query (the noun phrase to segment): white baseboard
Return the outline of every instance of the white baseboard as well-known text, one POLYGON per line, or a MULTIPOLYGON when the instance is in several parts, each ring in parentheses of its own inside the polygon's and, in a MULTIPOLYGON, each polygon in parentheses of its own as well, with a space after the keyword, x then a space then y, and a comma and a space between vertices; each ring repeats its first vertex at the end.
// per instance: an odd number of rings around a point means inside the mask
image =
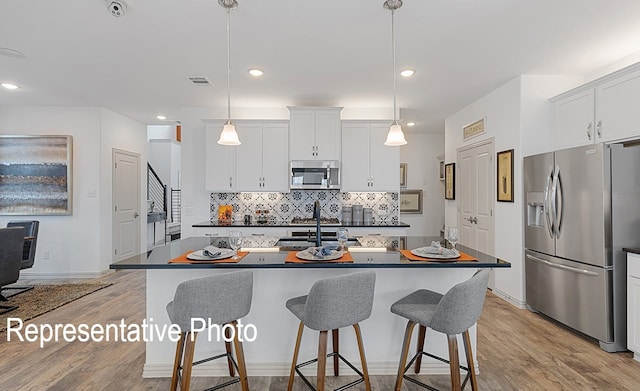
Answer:
MULTIPOLYGON (((259 376, 263 377, 282 376, 289 376, 291 362, 281 363, 247 363, 248 376, 259 376)), ((218 363, 209 362, 193 367, 192 374, 193 377, 210 377, 229 376, 228 369, 225 361, 221 359, 218 363)), ((143 378, 160 378, 171 377, 173 366, 172 364, 145 364, 143 370, 143 378)), ((398 368, 398 361, 387 361, 385 362, 368 362, 368 370, 370 375, 396 375, 398 368)), ((450 375, 449 365, 445 363, 435 362, 423 362, 421 368, 421 374, 432 375, 450 375)), ((316 376, 315 365, 310 365, 309 368, 301 368, 302 373, 309 376, 316 376)), ((340 368, 341 374, 351 374, 352 370, 343 363, 340 363, 340 368)), ((357 368, 361 368, 360 362, 355 360, 351 362, 357 368)), ((327 363, 328 372, 333 366, 329 360, 327 363)), ((476 372, 478 372, 478 365, 476 361, 476 372)))
POLYGON ((520 300, 514 298, 504 292, 494 288, 492 291, 495 295, 510 303, 518 308, 523 309, 527 309, 526 302, 524 302, 520 300))

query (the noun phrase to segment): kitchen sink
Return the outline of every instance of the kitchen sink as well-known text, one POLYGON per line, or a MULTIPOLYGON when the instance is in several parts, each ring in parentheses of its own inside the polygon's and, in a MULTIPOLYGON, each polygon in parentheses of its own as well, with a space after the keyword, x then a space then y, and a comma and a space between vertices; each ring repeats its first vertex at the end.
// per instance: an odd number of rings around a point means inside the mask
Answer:
MULTIPOLYGON (((316 246, 315 240, 310 240, 306 237, 285 237, 278 240, 275 245, 280 247, 280 251, 296 251, 303 250, 307 248, 316 246)), ((328 245, 332 245, 339 246, 339 244, 335 237, 331 237, 329 238, 322 238, 321 243, 323 246, 328 245)), ((360 246, 359 241, 355 238, 349 238, 345 243, 346 247, 360 246)))

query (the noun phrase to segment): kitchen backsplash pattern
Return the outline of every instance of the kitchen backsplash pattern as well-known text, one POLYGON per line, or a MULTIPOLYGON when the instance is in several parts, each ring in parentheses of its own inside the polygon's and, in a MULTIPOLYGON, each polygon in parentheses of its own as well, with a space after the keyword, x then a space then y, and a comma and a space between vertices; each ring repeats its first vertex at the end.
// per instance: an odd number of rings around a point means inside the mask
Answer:
POLYGON ((397 224, 399 220, 399 194, 394 192, 380 192, 376 193, 368 192, 359 193, 353 192, 341 192, 337 190, 293 190, 288 193, 255 192, 241 193, 210 193, 210 216, 212 222, 217 222, 218 206, 223 205, 233 205, 233 221, 237 223, 242 222, 244 215, 251 215, 255 224, 256 210, 269 210, 268 218, 269 224, 288 223, 294 218, 311 218, 313 211, 313 206, 316 199, 320 201, 322 217, 341 219, 342 206, 363 205, 364 208, 372 208, 374 224, 397 224))

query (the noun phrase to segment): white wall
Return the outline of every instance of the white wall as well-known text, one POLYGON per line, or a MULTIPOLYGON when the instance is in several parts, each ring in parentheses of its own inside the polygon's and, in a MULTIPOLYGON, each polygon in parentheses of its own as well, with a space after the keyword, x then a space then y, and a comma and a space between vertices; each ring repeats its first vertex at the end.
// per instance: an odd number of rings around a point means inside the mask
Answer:
MULTIPOLYGON (((525 302, 524 285, 523 236, 522 158, 524 153, 531 154, 551 149, 551 111, 547 99, 575 86, 577 78, 573 76, 551 76, 525 75, 512 80, 449 117, 445 121, 445 163, 456 162, 458 148, 476 143, 493 137, 495 153, 514 148, 514 203, 494 202, 494 256, 512 262, 511 269, 501 269, 495 273, 494 291, 517 305, 523 306, 525 302), (462 136, 462 127, 484 117, 486 118, 486 132, 463 142, 462 136)), ((445 201, 445 220, 447 226, 457 224, 459 199, 445 201)))
POLYGON ((113 162, 113 149, 118 149, 136 153, 140 155, 140 217, 141 221, 140 232, 140 251, 144 251, 146 247, 146 201, 147 197, 146 192, 147 132, 146 125, 114 112, 102 108, 101 112, 102 117, 101 148, 100 152, 102 164, 101 169, 102 196, 101 207, 101 228, 100 237, 102 241, 102 249, 100 261, 100 270, 106 270, 113 259, 112 250, 113 246, 112 239, 112 216, 113 194, 112 186, 113 162))
MULTIPOLYGON (((106 270, 111 262, 111 155, 110 148, 117 145, 130 150, 130 141, 138 136, 129 132, 135 131, 137 122, 96 107, 0 107, 0 134, 25 134, 32 135, 44 134, 73 135, 73 214, 69 216, 0 216, 0 226, 5 226, 9 220, 26 219, 35 219, 40 221, 40 226, 35 264, 32 268, 21 272, 21 276, 31 278, 46 277, 86 277, 95 276, 106 270), (108 162, 103 153, 109 149, 108 162), (115 126, 119 119, 125 126, 115 126), (104 171, 108 171, 109 178, 104 178, 104 171), (104 136, 107 131, 112 133, 104 136), (49 259, 44 259, 47 253, 49 259)), ((146 142, 145 133, 141 133, 142 145, 146 142)))
POLYGON ((407 231, 409 236, 438 236, 440 229, 444 223, 444 183, 439 180, 439 163, 437 156, 444 154, 444 134, 411 134, 407 133, 405 137, 409 143, 400 148, 400 161, 407 164, 407 189, 414 189, 423 190, 423 214, 414 214, 400 213, 400 221, 407 223, 411 226, 407 231))

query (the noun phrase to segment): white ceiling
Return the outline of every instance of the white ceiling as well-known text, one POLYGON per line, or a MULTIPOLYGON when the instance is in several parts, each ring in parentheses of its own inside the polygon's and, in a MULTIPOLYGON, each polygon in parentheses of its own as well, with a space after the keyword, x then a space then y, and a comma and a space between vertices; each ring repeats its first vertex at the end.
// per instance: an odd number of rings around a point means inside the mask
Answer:
MULTIPOLYGON (((3 0, 1 5, 0 46, 24 52, 24 58, 0 54, 0 81, 10 81, 23 87, 14 92, 0 89, 0 106, 45 105, 102 106, 148 124, 161 124, 154 116, 161 113, 177 120, 184 107, 226 108, 226 11, 214 0, 127 0, 126 16, 117 18, 110 15, 103 0, 3 0), (193 87, 186 76, 207 76, 217 87, 193 87)), ((398 79, 398 102, 404 121, 416 120, 415 132, 441 132, 446 117, 519 74, 562 74, 587 75, 610 63, 640 51, 640 0, 404 0, 404 6, 396 12, 397 69, 412 68, 417 72, 411 79, 398 79)), ((232 50, 231 103, 233 108, 265 108, 292 105, 318 105, 383 108, 388 110, 392 105, 391 16, 378 0, 238 0, 240 6, 231 13, 232 50), (251 79, 246 70, 255 66, 267 72, 261 79, 251 79)))

